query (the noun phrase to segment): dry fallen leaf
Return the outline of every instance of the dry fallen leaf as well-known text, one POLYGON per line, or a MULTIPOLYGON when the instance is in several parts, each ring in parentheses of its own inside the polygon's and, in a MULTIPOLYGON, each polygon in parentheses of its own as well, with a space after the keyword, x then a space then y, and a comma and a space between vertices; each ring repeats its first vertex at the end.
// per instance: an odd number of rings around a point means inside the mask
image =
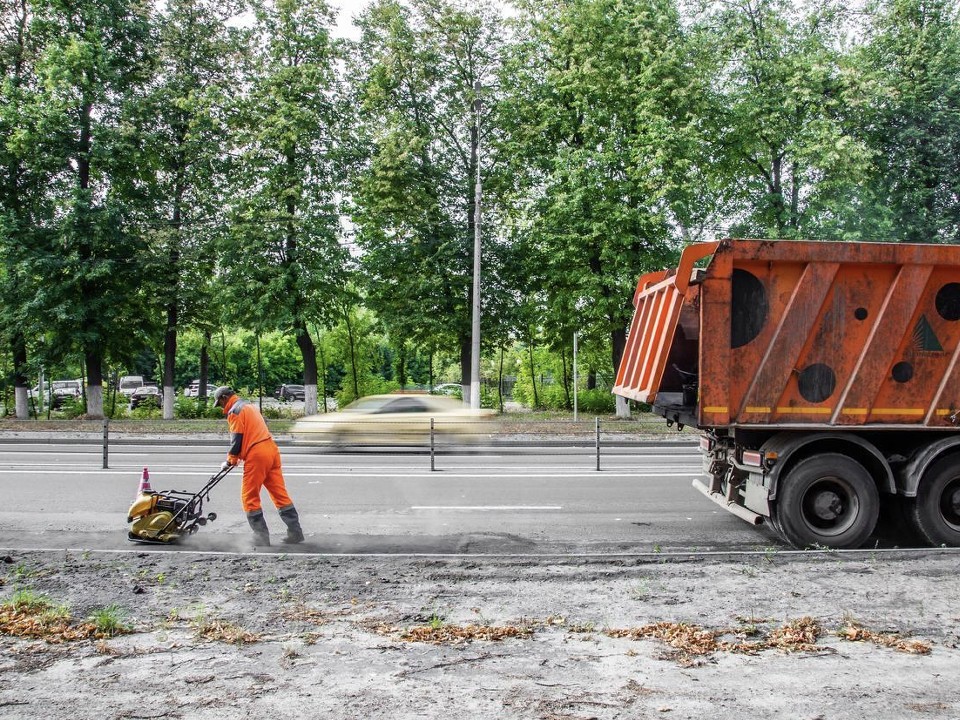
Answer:
POLYGON ((852 622, 837 631, 837 635, 840 639, 853 642, 872 642, 879 646, 888 647, 898 651, 913 654, 928 654, 932 651, 929 642, 907 639, 896 633, 878 633, 865 628, 858 623, 852 622))

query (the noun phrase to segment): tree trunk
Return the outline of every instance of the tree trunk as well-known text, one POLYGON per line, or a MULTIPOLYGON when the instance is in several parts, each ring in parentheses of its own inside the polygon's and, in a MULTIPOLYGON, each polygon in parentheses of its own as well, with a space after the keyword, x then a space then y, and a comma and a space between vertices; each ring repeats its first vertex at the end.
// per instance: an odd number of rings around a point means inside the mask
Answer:
POLYGON ((103 393, 102 352, 95 348, 88 348, 84 355, 87 377, 87 395, 86 400, 87 416, 93 419, 103 419, 104 415, 103 408, 103 393))
POLYGON ((257 374, 257 390, 259 410, 262 414, 263 406, 263 386, 262 379, 263 375, 260 339, 260 335, 258 331, 255 336, 256 344, 257 374))
POLYGON ((612 363, 615 378, 617 375, 625 347, 626 341, 626 329, 617 329, 611 332, 612 363))
POLYGON ((471 387, 472 363, 471 361, 472 351, 471 337, 469 333, 460 337, 460 355, 461 377, 462 399, 465 404, 469 405, 471 401, 470 394, 471 387))
POLYGON ((29 382, 25 372, 27 357, 25 339, 21 331, 16 331, 12 340, 12 347, 15 399, 15 414, 17 419, 25 419, 29 418, 28 395, 29 382))
POLYGON ((398 349, 397 374, 397 380, 401 386, 401 390, 405 390, 408 381, 407 372, 406 348, 404 343, 398 349))
MULTIPOLYGON (((618 373, 619 367, 625 347, 626 339, 626 329, 617 329, 611 332, 612 354, 614 377, 618 373)), ((630 409, 628 401, 624 398, 617 396, 616 401, 616 415, 620 418, 630 418, 630 409)))
POLYGON ((502 414, 504 410, 503 391, 503 378, 504 356, 504 348, 502 344, 500 347, 500 358, 498 372, 498 398, 499 412, 502 414))
POLYGON ((163 400, 163 419, 170 420, 174 418, 175 384, 175 365, 177 346, 177 336, 178 306, 175 298, 167 306, 167 324, 164 339, 163 400))
MULTIPOLYGON (((479 122, 480 100, 478 96, 474 101, 473 121, 470 128, 470 158, 468 167, 466 192, 468 197, 468 237, 476 241, 477 224, 480 218, 478 174, 479 164, 479 147, 480 133, 479 122)), ((462 399, 465 404, 472 407, 472 379, 473 369, 472 365, 473 345, 473 308, 478 299, 474 297, 474 284, 472 279, 477 269, 471 263, 472 270, 468 293, 468 311, 471 321, 471 329, 466 338, 461 340, 462 399)))
POLYGON ((533 396, 533 409, 537 409, 539 406, 539 401, 536 382, 534 359, 534 346, 532 332, 530 335, 530 341, 528 346, 530 373, 533 396))
POLYGON ((305 325, 302 321, 295 326, 296 341, 301 353, 304 371, 303 378, 305 391, 304 410, 305 415, 313 415, 317 413, 318 406, 317 387, 318 381, 317 354, 315 345, 305 325))
POLYGON ((198 404, 205 407, 207 400, 207 389, 209 373, 209 350, 212 340, 210 331, 204 331, 204 341, 201 347, 200 356, 199 373, 198 404))
POLYGON ((353 396, 355 400, 360 396, 356 358, 355 342, 350 316, 349 309, 345 308, 344 312, 346 325, 348 334, 348 339, 351 367, 353 396))
POLYGON ((328 412, 327 395, 327 387, 326 383, 327 377, 327 367, 323 346, 322 337, 318 331, 318 350, 320 358, 320 368, 318 369, 318 373, 322 386, 323 408, 324 413, 328 412))
POLYGON ((178 175, 172 219, 173 229, 173 237, 168 255, 169 264, 166 270, 171 287, 165 288, 169 298, 167 305, 167 320, 164 341, 164 353, 162 386, 163 390, 162 409, 163 419, 170 420, 174 418, 175 389, 175 364, 176 360, 179 306, 178 302, 181 231, 181 205, 184 192, 182 180, 178 177, 182 174, 178 167, 178 175))
POLYGON ((565 397, 565 408, 571 410, 572 406, 570 388, 566 361, 565 346, 561 345, 562 375, 562 381, 565 397))

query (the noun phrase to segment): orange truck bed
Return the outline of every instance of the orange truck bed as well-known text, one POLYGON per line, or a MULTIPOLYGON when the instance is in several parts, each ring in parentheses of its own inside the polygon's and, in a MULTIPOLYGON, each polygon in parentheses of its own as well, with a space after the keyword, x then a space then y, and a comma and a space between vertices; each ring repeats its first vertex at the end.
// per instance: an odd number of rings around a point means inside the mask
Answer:
POLYGON ((730 239, 686 247, 676 271, 661 271, 641 276, 634 298, 635 312, 613 393, 656 406, 666 417, 702 428, 746 427, 910 428, 955 429, 960 413, 960 246, 730 239), (709 258, 704 270, 695 266, 709 258))

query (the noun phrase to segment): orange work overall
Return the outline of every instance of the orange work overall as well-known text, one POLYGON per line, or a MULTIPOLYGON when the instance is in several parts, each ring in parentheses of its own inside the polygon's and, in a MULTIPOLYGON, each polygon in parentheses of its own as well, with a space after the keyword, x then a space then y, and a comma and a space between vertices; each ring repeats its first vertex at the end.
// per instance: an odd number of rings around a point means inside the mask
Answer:
POLYGON ((261 415, 253 405, 234 396, 229 400, 224 408, 233 442, 228 455, 228 460, 233 463, 243 460, 244 464, 241 488, 241 497, 243 509, 247 515, 261 511, 261 488, 265 488, 276 508, 281 511, 294 505, 287 492, 282 472, 280 453, 261 415))

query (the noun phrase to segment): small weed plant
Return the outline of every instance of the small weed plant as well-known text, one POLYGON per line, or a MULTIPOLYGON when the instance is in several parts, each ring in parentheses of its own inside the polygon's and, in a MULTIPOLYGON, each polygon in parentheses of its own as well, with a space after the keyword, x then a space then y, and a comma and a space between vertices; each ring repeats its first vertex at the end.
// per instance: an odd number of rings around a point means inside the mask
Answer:
POLYGON ((96 629, 97 635, 103 637, 111 637, 132 632, 132 627, 127 621, 126 612, 119 606, 115 604, 110 605, 96 610, 88 617, 88 622, 92 623, 96 629))

